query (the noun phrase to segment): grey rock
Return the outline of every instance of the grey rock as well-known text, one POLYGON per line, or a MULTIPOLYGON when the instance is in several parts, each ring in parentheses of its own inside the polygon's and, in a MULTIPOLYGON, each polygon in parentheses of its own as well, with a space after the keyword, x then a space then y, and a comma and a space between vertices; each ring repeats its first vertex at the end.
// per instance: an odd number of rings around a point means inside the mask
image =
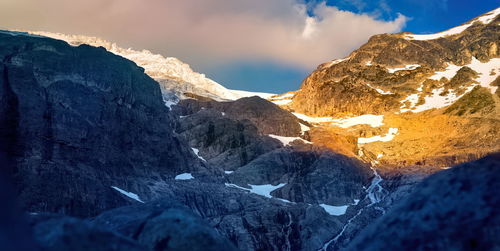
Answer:
POLYGON ((344 205, 354 203, 354 199, 359 199, 364 196, 364 186, 368 186, 373 174, 368 165, 356 159, 342 155, 333 153, 325 149, 313 147, 301 148, 297 147, 295 148, 281 148, 263 155, 246 165, 238 169, 228 177, 230 181, 241 186, 270 184, 276 185, 280 183, 284 183, 288 185, 273 192, 272 195, 295 202, 300 202, 316 204, 322 203, 332 205, 344 205))
POLYGON ((41 214, 32 216, 32 223, 33 233, 37 242, 41 247, 42 250, 59 251, 71 250, 80 251, 94 250, 99 251, 117 251, 134 250, 132 251, 148 250, 148 249, 131 239, 103 227, 81 219, 58 215, 46 215, 41 214))
POLYGON ((234 246, 226 239, 200 218, 192 213, 185 207, 167 200, 162 200, 141 205, 124 207, 111 210, 100 215, 93 220, 93 223, 105 226, 128 237, 133 239, 145 246, 150 250, 236 250, 234 246))

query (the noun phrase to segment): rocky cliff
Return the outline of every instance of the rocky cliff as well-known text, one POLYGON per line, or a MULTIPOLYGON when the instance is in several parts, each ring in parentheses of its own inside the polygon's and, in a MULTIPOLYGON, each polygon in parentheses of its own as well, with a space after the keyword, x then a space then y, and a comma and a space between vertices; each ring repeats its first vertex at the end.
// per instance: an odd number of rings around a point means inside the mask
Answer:
POLYGON ((168 108, 163 103, 159 86, 133 63, 99 48, 87 46, 72 47, 63 42, 50 39, 2 32, 0 36, 0 86, 1 149, 10 157, 8 169, 15 176, 21 199, 29 211, 49 211, 84 216, 94 215, 102 210, 126 204, 126 200, 118 196, 112 186, 134 191, 141 179, 164 179, 177 173, 202 168, 202 164, 189 148, 174 135, 168 108))
POLYGON ((500 198, 492 191, 498 191, 500 187, 498 176, 500 165, 500 155, 496 154, 471 163, 464 164, 431 176, 416 187, 414 192, 409 195, 406 199, 397 204, 383 216, 365 230, 351 243, 348 250, 399 250, 406 249, 417 250, 442 249, 465 250, 494 250, 500 248, 499 230, 500 220, 499 212, 500 204, 500 198))

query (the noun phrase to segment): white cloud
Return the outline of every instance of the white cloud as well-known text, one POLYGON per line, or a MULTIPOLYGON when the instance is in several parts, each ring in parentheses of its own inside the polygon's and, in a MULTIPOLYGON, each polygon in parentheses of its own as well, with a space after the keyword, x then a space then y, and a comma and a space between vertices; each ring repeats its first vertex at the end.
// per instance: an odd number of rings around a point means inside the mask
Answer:
POLYGON ((397 32, 405 25, 406 17, 402 15, 391 21, 381 21, 367 14, 356 14, 321 3, 311 6, 300 0, 131 0, 92 0, 78 1, 56 0, 1 0, 0 5, 0 24, 4 28, 37 30, 97 36, 139 49, 145 48, 167 56, 175 56, 195 66, 201 67, 209 65, 226 64, 233 61, 264 60, 309 70, 326 61, 345 56, 375 34, 397 32), (308 17, 308 7, 310 13, 314 13, 314 17, 308 17))

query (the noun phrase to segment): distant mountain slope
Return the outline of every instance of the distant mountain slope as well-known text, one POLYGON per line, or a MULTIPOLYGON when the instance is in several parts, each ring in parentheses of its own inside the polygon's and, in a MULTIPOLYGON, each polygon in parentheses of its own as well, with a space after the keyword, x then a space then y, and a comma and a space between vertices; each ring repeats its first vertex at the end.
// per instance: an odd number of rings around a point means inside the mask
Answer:
POLYGON ((324 63, 305 80, 290 105, 293 110, 310 115, 322 116, 335 115, 339 113, 356 114, 381 114, 385 112, 420 112, 434 108, 441 108, 452 104, 476 86, 481 86, 495 93, 498 87, 489 85, 500 75, 500 12, 499 8, 459 26, 441 33, 426 35, 417 35, 405 33, 376 35, 347 58, 324 63))
POLYGON ((49 37, 65 41, 72 45, 77 46, 81 44, 86 44, 98 47, 103 47, 107 50, 115 54, 126 58, 134 62, 145 69, 145 73, 160 83, 166 99, 169 100, 175 99, 169 92, 173 93, 180 98, 185 98, 184 93, 192 93, 219 101, 230 100, 235 100, 243 97, 258 96, 267 98, 275 94, 241 91, 228 89, 214 81, 208 78, 203 74, 193 71, 189 65, 174 57, 164 57, 161 55, 153 53, 147 50, 138 51, 130 48, 126 49, 120 47, 116 44, 99 38, 79 35, 67 35, 59 33, 55 33, 38 31, 30 31, 27 33, 49 37))
POLYGON ((345 58, 323 63, 305 79, 299 90, 270 98, 271 101, 292 112, 300 119, 308 122, 308 134, 312 143, 351 155, 355 155, 379 166, 391 166, 395 168, 414 165, 446 167, 456 164, 473 160, 500 150, 500 88, 500 7, 462 25, 437 34, 419 35, 407 33, 375 35, 365 44, 345 58))

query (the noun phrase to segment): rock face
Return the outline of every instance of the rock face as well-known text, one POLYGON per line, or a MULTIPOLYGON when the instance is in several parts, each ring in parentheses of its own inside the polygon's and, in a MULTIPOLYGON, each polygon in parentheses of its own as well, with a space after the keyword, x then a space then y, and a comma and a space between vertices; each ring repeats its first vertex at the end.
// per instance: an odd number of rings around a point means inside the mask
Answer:
POLYGON ((243 98, 234 101, 224 102, 217 102, 209 100, 206 101, 190 99, 181 101, 179 105, 185 108, 179 114, 184 116, 192 114, 204 109, 213 109, 218 111, 225 116, 238 121, 249 121, 255 125, 260 133, 266 135, 270 134, 284 136, 298 136, 301 134, 301 130, 298 119, 290 113, 280 108, 276 105, 268 101, 256 96, 243 98))
POLYGON ((183 136, 193 148, 198 149, 200 154, 207 162, 209 166, 222 168, 226 170, 233 170, 248 163, 263 154, 283 146, 276 140, 267 135, 296 136, 301 135, 299 120, 290 113, 280 108, 271 102, 255 96, 256 97, 244 98, 230 102, 218 102, 206 99, 189 99, 180 101, 178 105, 173 108, 174 114, 180 116, 176 132, 183 136))
POLYGON ((471 163, 467 163, 439 173, 430 177, 416 187, 413 192, 404 200, 397 204, 382 217, 363 231, 349 246, 349 250, 401 250, 408 249, 417 250, 440 249, 467 250, 494 250, 500 247, 499 235, 500 215, 500 197, 492 191, 500 190, 500 183, 498 179, 500 164, 500 154, 495 154, 471 163))
POLYGON ((105 209, 127 204, 111 186, 133 191, 140 179, 163 179, 184 171, 189 171, 199 168, 201 164, 191 150, 173 134, 168 110, 163 103, 159 85, 144 74, 142 69, 129 61, 98 48, 87 46, 72 47, 61 41, 17 34, 0 33, 0 112, 0 127, 1 149, 6 151, 12 159, 8 167, 16 178, 21 200, 28 211, 50 211, 82 216, 94 215, 105 209))
POLYGON ((228 177, 232 183, 244 186, 251 184, 255 185, 272 184, 287 184, 284 187, 270 194, 290 201, 314 204, 343 205, 354 203, 354 199, 358 199, 363 197, 365 192, 363 188, 373 176, 373 172, 370 170, 368 165, 363 163, 356 159, 333 153, 324 149, 293 149, 283 148, 265 154, 246 165, 238 169, 228 177))

